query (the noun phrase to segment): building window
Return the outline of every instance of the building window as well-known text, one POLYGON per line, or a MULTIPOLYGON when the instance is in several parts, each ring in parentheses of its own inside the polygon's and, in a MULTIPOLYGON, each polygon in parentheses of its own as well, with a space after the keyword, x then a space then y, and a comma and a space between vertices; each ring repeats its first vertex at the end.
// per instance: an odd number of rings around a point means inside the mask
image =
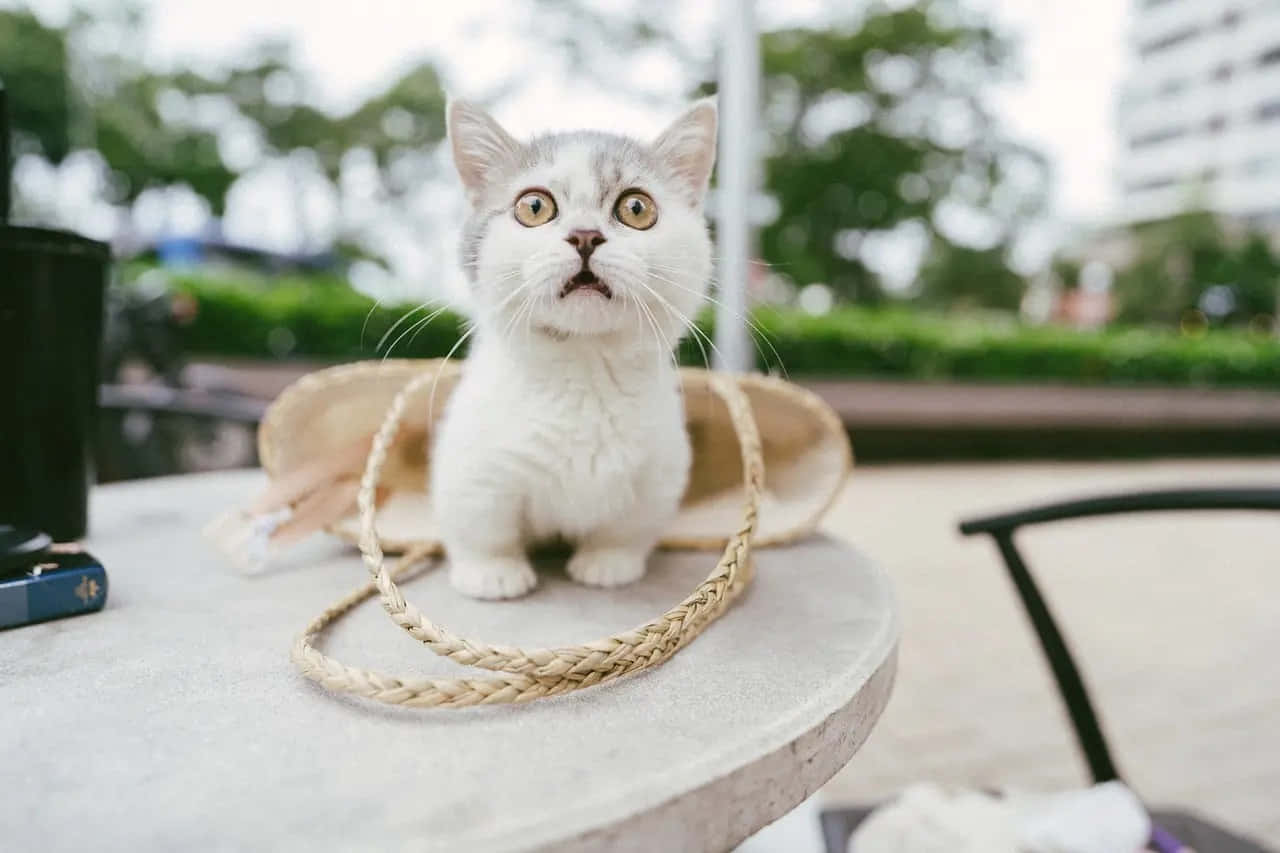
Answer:
POLYGON ((1185 79, 1178 79, 1174 78, 1166 81, 1160 85, 1156 91, 1160 95, 1169 95, 1177 93, 1187 88, 1188 84, 1185 79))
POLYGON ((1199 35, 1201 31, 1200 27, 1189 27, 1174 32, 1159 39, 1147 43, 1139 47, 1139 52, 1144 58, 1157 53, 1162 52, 1192 39, 1199 35))
POLYGON ((1239 24, 1241 18, 1240 11, 1233 9, 1226 12, 1222 17, 1222 23, 1223 27, 1230 28, 1234 27, 1239 24))
POLYGON ((1159 190, 1174 186, 1178 181, 1172 177, 1161 177, 1142 181, 1129 183, 1126 187, 1126 190, 1131 193, 1136 193, 1159 190))
POLYGON ((1212 134, 1221 133, 1225 128, 1227 124, 1226 116, 1216 115, 1210 118, 1206 124, 1206 130, 1212 134))
POLYGON ((1216 68, 1212 74, 1212 79, 1216 82, 1225 82, 1231 79, 1233 72, 1232 65, 1223 63, 1216 68))
POLYGON ((1249 176, 1253 176, 1267 173, 1276 169, 1280 164, 1280 160, 1273 157, 1262 157, 1250 160, 1243 164, 1240 170, 1242 174, 1249 176))
POLYGON ((1154 131, 1129 138, 1129 149, 1136 150, 1157 145, 1185 136, 1188 130, 1184 127, 1175 127, 1154 131))
POLYGON ((1263 53, 1258 58, 1258 64, 1263 66, 1280 63, 1280 45, 1272 47, 1263 53))
POLYGON ((1266 122, 1280 119, 1280 100, 1272 100, 1259 105, 1255 112, 1256 118, 1261 122, 1266 122))

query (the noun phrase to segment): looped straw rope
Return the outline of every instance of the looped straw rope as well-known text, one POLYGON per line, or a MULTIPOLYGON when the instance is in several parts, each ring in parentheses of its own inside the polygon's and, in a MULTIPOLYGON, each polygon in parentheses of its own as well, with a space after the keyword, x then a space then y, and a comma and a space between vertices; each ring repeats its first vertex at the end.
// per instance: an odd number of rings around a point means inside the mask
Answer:
POLYGON ((752 577, 751 549, 764 475, 763 453, 748 399, 731 375, 713 374, 710 389, 724 401, 739 440, 744 474, 745 503, 742 524, 729 540, 714 570, 690 595, 657 618, 639 626, 584 645, 527 650, 464 639, 430 620, 404 597, 395 580, 425 559, 441 553, 438 544, 408 550, 389 571, 375 528, 375 496, 381 471, 410 397, 424 387, 432 376, 424 371, 397 393, 373 442, 357 497, 361 523, 360 551, 372 579, 327 609, 307 626, 292 648, 292 659, 304 675, 330 689, 355 694, 386 703, 420 707, 454 707, 521 702, 577 690, 660 664, 690 642, 740 594, 752 577), (349 666, 321 653, 313 644, 320 633, 342 615, 377 592, 394 622, 437 654, 466 665, 493 671, 495 675, 469 678, 431 679, 393 676, 349 666))

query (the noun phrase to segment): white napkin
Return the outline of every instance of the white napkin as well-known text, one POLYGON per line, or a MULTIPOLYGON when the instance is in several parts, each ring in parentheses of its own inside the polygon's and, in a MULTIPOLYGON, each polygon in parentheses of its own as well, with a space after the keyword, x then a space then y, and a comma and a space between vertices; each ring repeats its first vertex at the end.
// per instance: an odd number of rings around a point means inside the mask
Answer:
POLYGON ((1134 793, 1120 782, 1111 782, 1081 790, 1050 794, 997 797, 973 791, 947 791, 932 783, 913 786, 892 802, 872 813, 857 829, 850 840, 849 853, 929 853, 951 851, 979 853, 1134 853, 1143 849, 1151 834, 1150 820, 1134 793))

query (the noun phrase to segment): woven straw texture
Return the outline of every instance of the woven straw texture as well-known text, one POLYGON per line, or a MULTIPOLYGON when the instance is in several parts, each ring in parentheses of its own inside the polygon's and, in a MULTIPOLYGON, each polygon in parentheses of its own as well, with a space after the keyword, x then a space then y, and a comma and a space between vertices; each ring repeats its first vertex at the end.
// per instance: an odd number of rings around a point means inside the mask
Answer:
MULTIPOLYGON (((360 533, 358 545, 372 579, 325 611, 308 625, 293 647, 292 658, 304 675, 328 688, 395 705, 447 708, 521 702, 562 694, 601 683, 660 664, 689 643, 741 593, 752 577, 751 553, 764 481, 764 455, 750 400, 734 376, 707 373, 706 387, 724 405, 737 437, 741 460, 743 505, 740 524, 728 538, 714 570, 686 598, 655 619, 634 628, 583 645, 529 650, 468 640, 433 622, 405 598, 395 580, 441 550, 436 542, 412 544, 392 569, 388 569, 376 527, 375 494, 409 401, 439 379, 439 372, 421 371, 396 394, 374 438, 358 491, 360 533), (314 645, 325 628, 349 610, 377 593, 392 620, 438 655, 495 674, 468 678, 430 679, 395 676, 352 667, 324 654, 314 645)), ((268 454, 273 449, 264 441, 264 461, 271 467, 268 454)))
MULTIPOLYGON (((322 459, 351 458, 352 469, 343 475, 352 496, 352 510, 326 527, 335 536, 358 546, 362 525, 353 500, 370 442, 397 393, 422 373, 430 374, 429 384, 406 403, 400 427, 383 468, 376 527, 383 551, 398 554, 438 544, 439 536, 428 488, 432 439, 460 376, 459 362, 441 360, 392 360, 335 366, 304 376, 283 392, 268 410, 259 433, 259 456, 274 482, 322 459)), ((747 398, 761 439, 766 477, 759 498, 759 515, 753 541, 757 547, 796 541, 812 532, 845 483, 853 461, 849 440, 839 416, 819 397, 799 385, 761 374, 741 374, 733 379, 747 398)), ((660 548, 722 550, 740 523, 745 495, 737 430, 727 406, 711 386, 715 372, 687 367, 679 375, 693 457, 688 487, 678 512, 661 537, 660 548)))

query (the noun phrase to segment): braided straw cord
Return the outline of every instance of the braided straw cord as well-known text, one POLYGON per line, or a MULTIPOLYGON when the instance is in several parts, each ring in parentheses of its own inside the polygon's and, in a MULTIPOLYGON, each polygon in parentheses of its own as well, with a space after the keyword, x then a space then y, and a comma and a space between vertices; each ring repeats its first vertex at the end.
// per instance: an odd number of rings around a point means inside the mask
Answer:
POLYGON ((714 570, 690 595, 655 620, 584 645, 529 650, 468 640, 431 621, 405 598, 394 580, 425 558, 440 553, 439 546, 422 546, 410 550, 388 572, 376 531, 374 498, 380 473, 409 399, 433 377, 428 371, 411 380, 395 397, 373 442, 357 497, 361 523, 360 551, 372 579, 322 613, 308 625, 293 647, 292 659, 304 675, 330 689, 355 694, 386 703, 422 707, 453 707, 520 702, 570 692, 651 667, 668 659, 700 633, 741 593, 752 577, 751 547, 764 478, 763 451, 749 401, 733 377, 719 374, 711 376, 710 386, 726 405, 739 440, 744 473, 745 504, 742 524, 729 540, 714 570), (386 611, 397 624, 437 654, 460 663, 496 672, 492 676, 445 679, 404 678, 350 667, 318 651, 313 642, 329 624, 377 592, 386 611))

